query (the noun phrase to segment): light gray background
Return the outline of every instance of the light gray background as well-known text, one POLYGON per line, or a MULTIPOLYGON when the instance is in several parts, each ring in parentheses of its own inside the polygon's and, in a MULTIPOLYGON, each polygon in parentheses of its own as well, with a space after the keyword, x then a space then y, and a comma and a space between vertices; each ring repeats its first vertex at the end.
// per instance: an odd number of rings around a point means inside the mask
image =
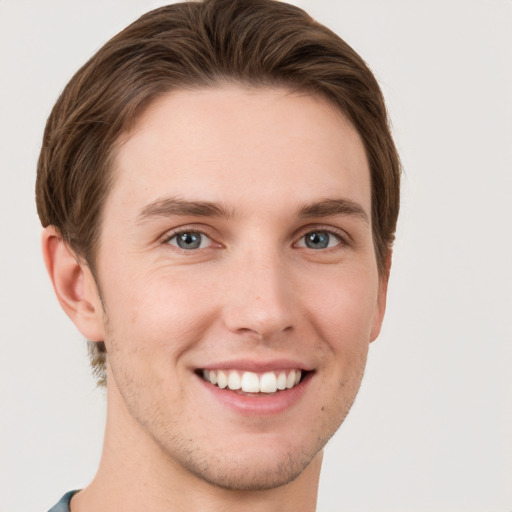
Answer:
MULTIPOLYGON (((388 102, 396 138, 404 163, 403 204, 390 287, 388 312, 381 338, 371 346, 369 363, 361 392, 349 417, 327 449, 320 489, 319 511, 512 512, 512 244, 511 240, 512 146, 512 2, 508 0, 339 0, 296 1, 341 35, 367 60, 379 79, 388 102)), ((111 36, 142 13, 164 3, 146 0, 0 0, 0 340, 1 512, 46 511, 65 491, 86 485, 95 472, 101 446, 105 404, 104 393, 95 389, 81 337, 58 307, 40 258, 38 222, 33 199, 35 168, 45 120, 58 95, 74 71, 111 36)))

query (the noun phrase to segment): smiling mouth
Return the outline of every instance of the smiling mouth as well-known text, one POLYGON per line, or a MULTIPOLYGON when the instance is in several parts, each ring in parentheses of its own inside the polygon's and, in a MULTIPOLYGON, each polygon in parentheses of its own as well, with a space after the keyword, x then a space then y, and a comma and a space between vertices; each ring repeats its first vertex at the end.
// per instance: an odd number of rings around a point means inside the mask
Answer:
POLYGON ((300 383, 308 372, 298 369, 271 371, 263 373, 258 373, 247 371, 242 371, 233 369, 227 370, 209 370, 203 369, 195 372, 205 381, 221 389, 254 394, 270 394, 275 393, 293 388, 300 383))

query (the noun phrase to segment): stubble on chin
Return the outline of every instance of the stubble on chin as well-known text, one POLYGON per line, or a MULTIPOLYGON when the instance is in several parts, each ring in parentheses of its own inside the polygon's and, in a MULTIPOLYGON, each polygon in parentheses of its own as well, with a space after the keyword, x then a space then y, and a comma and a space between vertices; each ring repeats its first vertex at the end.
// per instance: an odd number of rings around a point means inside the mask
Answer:
MULTIPOLYGON (((343 397, 342 402, 320 405, 318 414, 324 415, 325 422, 321 422, 317 432, 307 432, 304 440, 270 461, 251 452, 250 455, 235 452, 228 447, 220 454, 199 448, 196 440, 175 435, 170 432, 153 438, 168 459, 173 464, 177 464, 191 476, 219 489, 233 491, 262 491, 275 489, 295 481, 310 465, 316 457, 321 457, 321 453, 331 437, 335 434, 345 419, 355 399, 362 377, 366 358, 362 357, 359 367, 355 370, 356 375, 339 383, 339 396, 343 397)), ((162 430, 167 430, 161 421, 162 430)), ((258 444, 258 438, 253 441, 258 444)), ((258 451, 264 454, 264 449, 258 451)))
MULTIPOLYGON (((262 491, 275 489, 293 482, 308 468, 343 422, 352 406, 360 386, 366 363, 367 350, 355 354, 349 371, 335 387, 334 394, 339 400, 328 397, 318 403, 316 411, 312 411, 312 430, 305 432, 302 439, 273 457, 259 456, 270 451, 256 448, 245 452, 233 446, 229 438, 225 439, 224 448, 215 450, 209 443, 207 421, 204 425, 205 430, 198 439, 185 434, 182 421, 168 412, 169 407, 150 399, 165 391, 156 389, 162 382, 153 387, 146 383, 152 389, 144 391, 140 387, 145 375, 130 375, 123 362, 119 352, 123 349, 111 329, 106 314, 106 319, 111 351, 109 356, 115 363, 115 369, 107 362, 110 374, 109 379, 117 388, 119 397, 124 403, 124 407, 139 432, 153 448, 161 461, 167 461, 168 467, 188 478, 197 479, 218 489, 233 491, 262 491)), ((259 439, 255 433, 253 444, 264 443, 264 436, 259 439)), ((291 425, 291 432, 296 426, 291 425)))

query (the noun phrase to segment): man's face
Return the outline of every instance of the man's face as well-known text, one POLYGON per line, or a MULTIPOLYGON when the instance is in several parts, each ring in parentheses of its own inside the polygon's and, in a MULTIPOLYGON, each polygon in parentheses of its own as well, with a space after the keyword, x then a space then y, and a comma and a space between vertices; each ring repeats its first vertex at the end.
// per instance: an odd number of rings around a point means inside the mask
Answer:
POLYGON ((132 449, 154 454, 183 471, 223 487, 242 489, 270 488, 290 481, 304 470, 343 421, 358 391, 370 342, 378 335, 384 309, 386 280, 378 275, 371 230, 370 177, 364 149, 358 134, 332 105, 320 98, 277 89, 227 87, 171 93, 153 102, 119 150, 114 165, 115 184, 105 205, 97 267, 105 314, 97 319, 103 329, 108 356, 109 421, 132 440, 132 449))

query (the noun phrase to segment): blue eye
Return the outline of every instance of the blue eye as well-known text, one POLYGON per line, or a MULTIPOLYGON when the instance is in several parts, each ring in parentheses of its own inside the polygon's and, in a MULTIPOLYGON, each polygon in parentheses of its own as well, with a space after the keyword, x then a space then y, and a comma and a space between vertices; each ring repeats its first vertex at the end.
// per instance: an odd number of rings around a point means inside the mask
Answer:
POLYGON ((169 244, 180 248, 181 249, 188 250, 201 249, 209 246, 211 239, 203 233, 192 231, 187 231, 185 232, 177 233, 168 240, 169 244))
POLYGON ((336 235, 330 232, 326 231, 314 231, 308 233, 302 237, 300 241, 297 245, 300 247, 306 247, 310 249, 320 250, 329 248, 337 246, 341 243, 341 239, 336 235))

